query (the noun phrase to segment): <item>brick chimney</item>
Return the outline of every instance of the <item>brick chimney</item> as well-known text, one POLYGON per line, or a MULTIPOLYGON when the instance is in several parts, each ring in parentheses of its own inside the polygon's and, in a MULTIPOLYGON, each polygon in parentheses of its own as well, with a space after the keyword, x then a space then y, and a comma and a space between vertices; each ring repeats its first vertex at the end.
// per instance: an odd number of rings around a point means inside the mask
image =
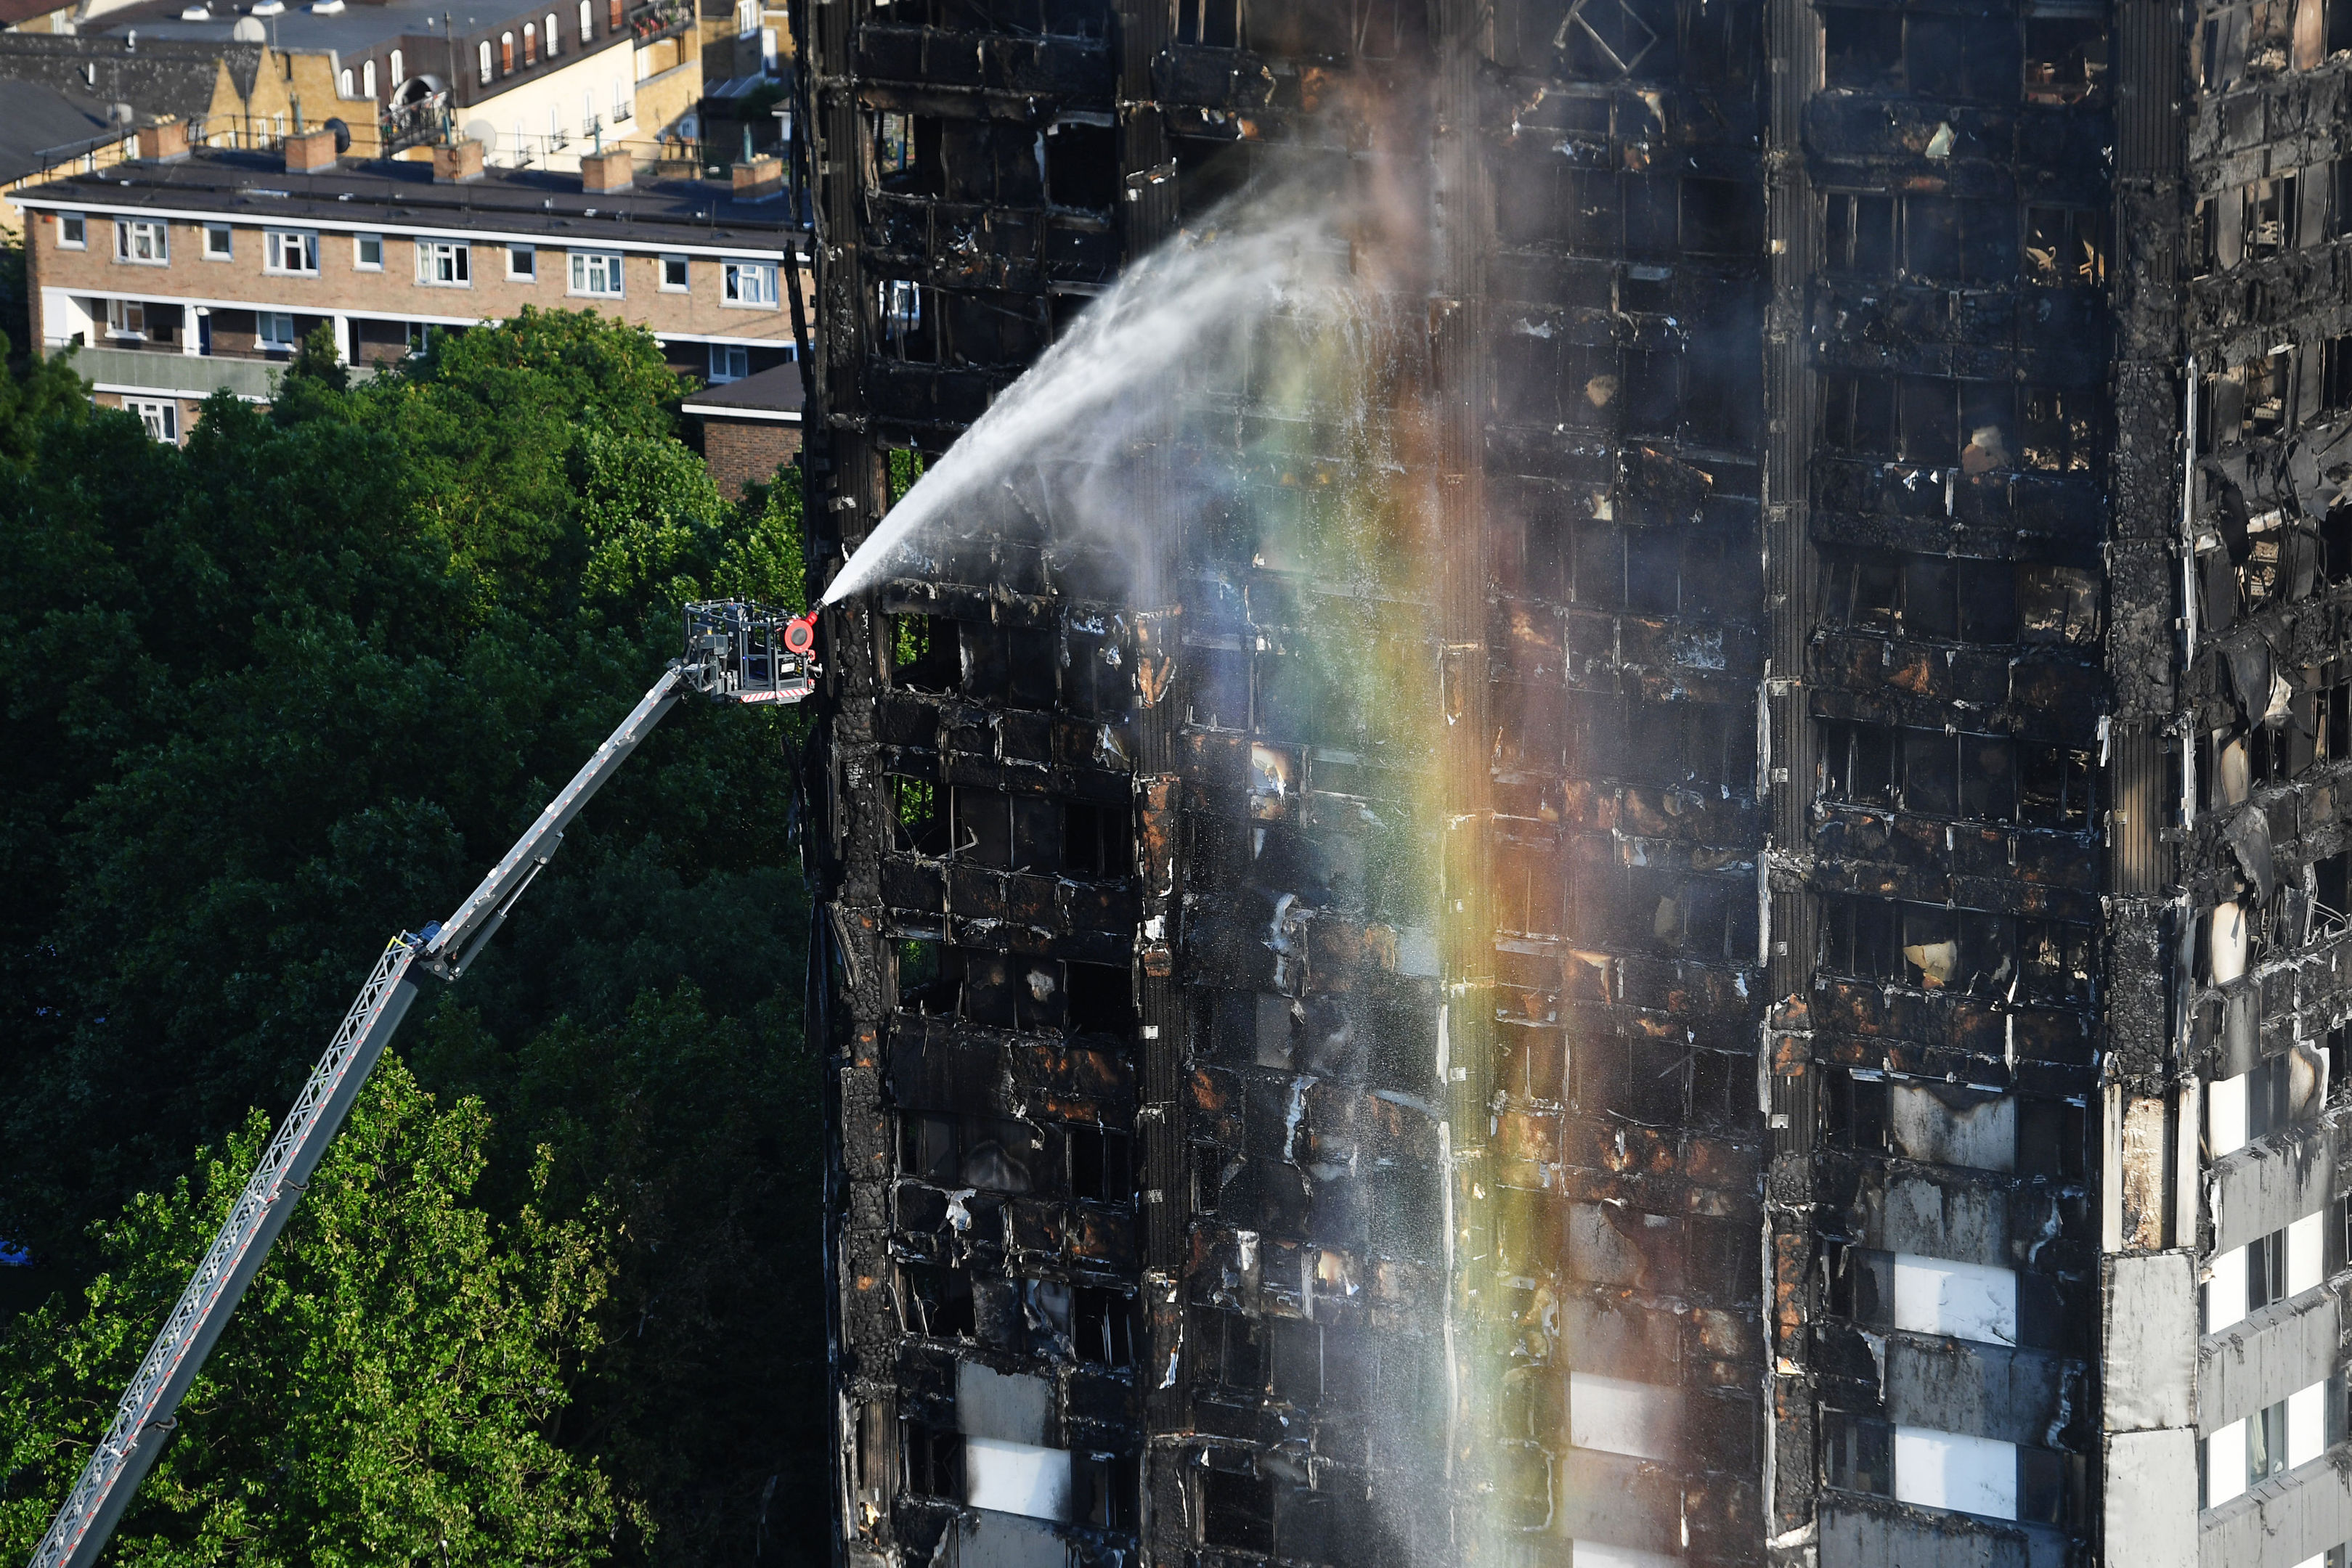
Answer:
POLYGON ((289 136, 284 139, 285 169, 288 173, 310 173, 331 171, 337 163, 336 133, 331 128, 322 127, 289 136))
POLYGON ((630 190, 634 183, 635 165, 633 154, 623 149, 614 149, 599 153, 583 155, 581 165, 583 191, 588 193, 613 193, 630 190))
POLYGON ((738 200, 757 202, 772 199, 782 193, 782 159, 771 154, 732 166, 733 197, 738 200))
POLYGON ((478 140, 466 139, 447 145, 436 145, 433 149, 433 173, 436 183, 463 183, 481 179, 484 172, 484 146, 478 140))
POLYGON ((173 119, 139 129, 138 134, 138 155, 142 160, 156 162, 175 162, 187 159, 190 155, 189 128, 185 121, 173 119))

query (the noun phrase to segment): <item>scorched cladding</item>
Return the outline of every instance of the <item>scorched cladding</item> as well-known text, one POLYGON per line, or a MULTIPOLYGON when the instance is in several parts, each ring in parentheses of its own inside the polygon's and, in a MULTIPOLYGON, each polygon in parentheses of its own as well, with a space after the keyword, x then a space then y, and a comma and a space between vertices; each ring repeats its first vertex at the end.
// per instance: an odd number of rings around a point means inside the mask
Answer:
POLYGON ((831 0, 802 9, 818 240, 810 468, 819 576, 831 575, 934 458, 1137 259, 1268 191, 1347 208, 1334 263, 1356 279, 1343 322, 1291 303, 1233 364, 1171 370, 1162 415, 1108 458, 1123 533, 1008 504, 830 612, 820 741, 824 1026, 833 1084, 840 1551, 859 1564, 1301 1563, 2335 1563, 2352 1530, 2340 1350, 2346 1235, 2337 1128, 2352 842, 2345 834, 2352 312, 2340 286, 2352 202, 2338 157, 2352 5, 1696 0, 1195 0, 1115 9, 1059 0, 831 0))

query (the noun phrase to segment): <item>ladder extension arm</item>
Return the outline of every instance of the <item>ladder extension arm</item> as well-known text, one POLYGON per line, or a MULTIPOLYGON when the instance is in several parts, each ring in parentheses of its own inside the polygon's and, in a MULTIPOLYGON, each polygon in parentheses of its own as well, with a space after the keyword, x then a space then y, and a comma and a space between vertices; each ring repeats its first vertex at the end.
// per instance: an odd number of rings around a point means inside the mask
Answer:
POLYGON ((415 995, 415 966, 456 981, 559 846, 564 828, 687 690, 702 689, 706 667, 686 664, 668 669, 448 920, 392 940, 251 1176, 125 1394, 112 1422, 31 1559, 31 1568, 89 1568, 102 1551, 117 1521, 174 1427, 173 1413, 293 1208, 305 1184, 415 995))

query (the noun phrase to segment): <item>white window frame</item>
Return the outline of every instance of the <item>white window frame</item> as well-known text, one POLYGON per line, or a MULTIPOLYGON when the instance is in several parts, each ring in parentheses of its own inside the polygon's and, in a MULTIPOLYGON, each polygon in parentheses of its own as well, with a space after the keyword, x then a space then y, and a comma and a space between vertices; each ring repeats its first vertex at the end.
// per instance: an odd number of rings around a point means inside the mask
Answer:
POLYGON ((558 38, 559 26, 558 13, 551 9, 542 19, 543 37, 542 41, 543 57, 551 59, 557 57, 560 52, 558 38))
POLYGON ((260 310, 256 312, 256 343, 265 351, 281 350, 290 352, 299 346, 300 336, 295 314, 288 311, 260 310), (284 322, 285 329, 283 335, 272 335, 270 329, 274 322, 284 322))
POLYGON ((658 259, 659 290, 665 292, 690 292, 691 263, 689 256, 681 255, 663 255, 658 259), (674 283, 670 280, 673 267, 679 273, 679 280, 674 283))
POLYGON ((778 268, 776 263, 747 259, 730 259, 722 262, 722 305, 730 308, 773 309, 778 304, 778 268))
POLYGON ((233 230, 230 225, 209 223, 204 225, 204 235, 201 256, 207 261, 230 261, 234 259, 234 247, 233 230), (215 238, 219 243, 215 249, 215 238))
POLYGON ((491 45, 487 39, 478 45, 478 80, 481 85, 490 85, 494 79, 494 63, 491 45))
POLYGON ((567 279, 568 294, 574 297, 603 298, 625 298, 623 259, 621 253, 592 250, 572 250, 568 253, 567 279))
POLYGON ((505 246, 506 258, 506 277, 510 281, 535 283, 538 278, 536 265, 536 246, 529 243, 509 243, 505 246))
POLYGON ((421 238, 415 241, 416 258, 416 281, 420 287, 470 288, 470 242, 463 240, 440 240, 421 238))
POLYGON ((106 301, 106 331, 109 339, 146 339, 147 331, 144 318, 144 301, 110 298, 106 301))
POLYGON ((593 38, 593 12, 592 0, 580 0, 578 39, 583 46, 593 38))
POLYGON ((116 237, 115 260, 121 264, 161 267, 169 265, 169 225, 164 220, 118 218, 115 222, 116 237), (141 240, 151 242, 153 254, 144 256, 133 254, 141 240))
POLYGON ((377 96, 377 74, 376 64, 372 58, 362 63, 362 95, 373 100, 377 96))
POLYGON ((378 272, 384 270, 383 253, 383 235, 362 233, 353 235, 353 270, 378 272), (375 253, 373 261, 368 258, 368 249, 372 245, 375 253))
POLYGON ((352 68, 341 68, 338 76, 338 96, 343 99, 351 99, 357 96, 354 73, 352 68))
POLYGON ((87 250, 87 216, 81 213, 59 213, 57 248, 70 250, 87 250))
POLYGON ((271 228, 265 230, 264 272, 270 276, 315 277, 319 272, 319 237, 316 231, 271 228))
POLYGON ((138 399, 124 397, 123 409, 140 418, 151 439, 177 445, 179 437, 179 411, 177 399, 138 399))
POLYGON ((404 51, 395 47, 389 53, 389 72, 392 89, 396 91, 405 82, 404 61, 404 51))
POLYGON ((750 374, 748 348, 741 345, 708 344, 708 384, 719 385, 747 378, 750 374), (740 372, 729 362, 740 356, 741 367, 740 372))

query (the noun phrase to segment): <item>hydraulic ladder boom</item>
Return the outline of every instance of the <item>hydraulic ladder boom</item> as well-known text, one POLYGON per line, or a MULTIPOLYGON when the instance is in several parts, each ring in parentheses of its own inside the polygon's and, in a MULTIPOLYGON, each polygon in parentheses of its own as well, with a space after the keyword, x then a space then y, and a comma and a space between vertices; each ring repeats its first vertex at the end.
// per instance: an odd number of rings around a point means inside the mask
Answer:
POLYGON ((673 664, 450 918, 392 938, 139 1368, 110 1426, 31 1559, 31 1568, 86 1568, 96 1562, 116 1522, 175 1425, 174 1412, 290 1213, 317 1164, 415 996, 417 966, 450 982, 458 978, 559 846, 563 830, 681 696, 690 691, 731 703, 797 703, 813 689, 814 613, 792 619, 759 606, 730 601, 688 606, 685 658, 673 664))

